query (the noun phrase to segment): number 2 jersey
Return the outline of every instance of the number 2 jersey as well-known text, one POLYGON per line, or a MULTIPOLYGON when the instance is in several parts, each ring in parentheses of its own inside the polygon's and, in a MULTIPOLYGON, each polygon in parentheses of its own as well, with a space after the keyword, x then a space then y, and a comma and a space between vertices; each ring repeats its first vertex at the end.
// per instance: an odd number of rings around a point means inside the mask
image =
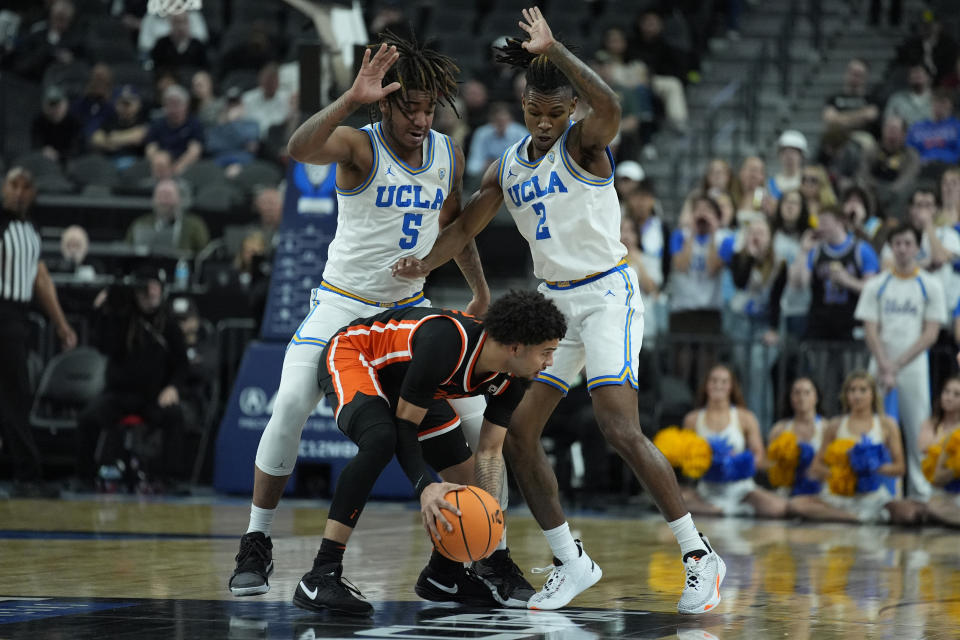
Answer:
POLYGON ((411 297, 423 288, 423 279, 398 278, 391 276, 391 268, 399 259, 411 256, 422 258, 429 253, 439 233, 439 213, 453 186, 455 163, 454 145, 449 137, 432 130, 423 142, 423 159, 420 167, 412 167, 403 162, 385 140, 380 122, 359 129, 369 136, 373 151, 372 170, 360 185, 348 191, 337 186, 338 216, 336 235, 329 248, 322 280, 333 286, 374 301, 389 302, 411 297))
MULTIPOLYGON (((534 161, 528 159, 529 135, 507 149, 501 158, 498 179, 504 195, 504 201, 520 232, 529 243, 536 277, 548 281, 565 281, 577 279, 612 268, 626 256, 627 250, 620 240, 620 206, 613 182, 613 175, 602 178, 590 174, 573 161, 566 149, 565 143, 573 125, 571 124, 545 155, 534 161)), ((612 169, 615 164, 608 148, 607 153, 612 169)))

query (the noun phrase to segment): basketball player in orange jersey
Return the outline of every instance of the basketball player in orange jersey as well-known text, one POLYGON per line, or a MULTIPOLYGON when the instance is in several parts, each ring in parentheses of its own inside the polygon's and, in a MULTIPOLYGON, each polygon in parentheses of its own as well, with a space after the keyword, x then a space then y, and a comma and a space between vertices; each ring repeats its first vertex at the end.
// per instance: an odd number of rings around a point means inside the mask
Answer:
MULTIPOLYGON (((322 397, 316 380, 320 353, 332 333, 356 318, 370 316, 385 308, 430 306, 422 291, 424 278, 393 279, 390 268, 402 256, 425 256, 439 233, 440 226, 459 213, 464 160, 462 151, 449 137, 431 130, 434 110, 439 100, 451 104, 457 89, 457 67, 450 58, 387 33, 377 51, 366 51, 354 84, 342 96, 306 121, 293 135, 288 144, 291 156, 303 163, 337 164, 338 225, 321 281, 311 294, 310 311, 293 336, 286 352, 273 412, 262 435, 255 460, 253 498, 249 526, 241 541, 229 587, 236 597, 267 593, 273 560, 270 532, 276 509, 297 458, 303 425, 322 397), (360 129, 339 125, 352 111, 376 103, 383 119, 360 129)), ((466 437, 469 444, 476 444, 484 411, 483 398, 471 398, 445 405, 446 415, 435 417, 455 428, 463 420, 464 433, 434 437, 466 437)), ((482 314, 490 299, 475 246, 468 246, 456 259, 475 295, 467 311, 482 314)), ((471 459, 458 468, 462 481, 473 480, 471 459)), ((515 572, 511 582, 527 590, 524 601, 534 590, 515 572)), ((444 584, 453 599, 462 588, 453 580, 444 584)), ((471 580, 463 570, 458 581, 471 580)))
POLYGON ((569 329, 550 368, 540 373, 516 411, 505 437, 504 450, 530 509, 544 531, 556 559, 543 589, 531 597, 526 606, 536 609, 559 609, 600 579, 602 572, 571 534, 558 498, 558 483, 539 439, 546 421, 584 366, 597 420, 604 437, 623 458, 656 501, 679 544, 687 579, 678 606, 679 613, 698 614, 713 609, 720 602, 720 587, 725 571, 724 562, 697 530, 681 496, 672 467, 641 431, 638 413, 636 356, 642 339, 643 311, 636 272, 625 261, 627 250, 620 240, 620 207, 613 184, 613 160, 608 145, 618 132, 621 111, 616 93, 594 72, 555 39, 539 8, 525 9, 519 26, 530 36, 524 43, 512 38, 500 51, 499 60, 525 70, 526 84, 521 103, 530 135, 513 145, 485 171, 479 190, 465 206, 461 216, 443 231, 427 258, 408 257, 395 265, 395 273, 407 277, 425 275, 457 254, 505 205, 531 248, 535 275, 544 280, 539 290, 556 302, 567 318, 569 329), (589 104, 586 116, 578 122, 570 121, 579 99, 589 104))
MULTIPOLYGON (((358 445, 358 452, 338 477, 320 549, 312 568, 298 583, 293 602, 301 608, 368 616, 374 610, 357 589, 342 579, 344 550, 378 476, 396 454, 421 503, 422 522, 433 539, 440 539, 434 522, 438 519, 452 531, 441 509, 460 515, 457 508, 444 500, 445 493, 460 486, 445 482, 434 483, 426 462, 440 473, 471 456, 462 436, 456 441, 429 438, 432 432, 424 427, 433 415, 447 405, 448 399, 485 395, 487 402, 476 454, 477 459, 501 458, 502 433, 530 380, 552 363, 553 353, 566 330, 565 317, 553 303, 537 292, 512 292, 492 302, 483 322, 459 312, 412 306, 356 320, 333 335, 322 352, 318 380, 342 432, 358 445)), ((453 599, 465 604, 497 605, 481 581, 453 582, 453 587, 444 587, 463 570, 462 564, 450 560, 438 565, 433 558, 417 580, 416 591, 424 599, 445 601, 453 599)), ((495 469, 500 481, 498 464, 483 464, 480 468, 495 469)), ((438 432, 450 427, 441 424, 432 429, 438 432)), ((491 477, 477 479, 490 485, 491 477)))

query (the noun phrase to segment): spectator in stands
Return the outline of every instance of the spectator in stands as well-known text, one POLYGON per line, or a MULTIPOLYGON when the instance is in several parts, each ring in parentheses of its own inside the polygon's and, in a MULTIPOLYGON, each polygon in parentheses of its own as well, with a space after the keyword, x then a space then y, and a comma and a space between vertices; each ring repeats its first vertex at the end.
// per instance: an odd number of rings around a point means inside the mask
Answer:
POLYGON ((454 98, 455 109, 443 103, 436 104, 433 129, 450 137, 462 148, 468 148, 471 130, 467 124, 458 114, 466 113, 465 104, 461 96, 454 98))
POLYGON ((130 226, 125 239, 129 244, 173 251, 179 251, 194 254, 203 249, 209 242, 209 232, 203 219, 196 215, 183 211, 181 188, 172 179, 159 180, 153 192, 153 212, 137 218, 130 226))
POLYGON ((163 442, 161 461, 155 470, 162 479, 174 481, 182 478, 183 464, 182 436, 184 420, 179 391, 187 380, 188 364, 183 336, 165 303, 163 278, 156 268, 139 270, 135 286, 112 286, 95 300, 97 314, 94 332, 94 345, 108 358, 104 391, 81 413, 78 422, 78 471, 82 483, 93 483, 99 464, 111 464, 122 455, 123 434, 118 434, 121 418, 130 414, 139 415, 151 430, 161 430, 163 442), (96 456, 100 434, 105 432, 106 438, 99 461, 96 456))
POLYGON ((59 87, 52 85, 45 90, 40 113, 34 118, 31 128, 32 148, 41 150, 45 156, 55 161, 64 162, 78 153, 82 140, 82 130, 80 122, 69 112, 69 107, 65 94, 59 87))
MULTIPOLYGON (((792 190, 783 194, 772 219, 773 239, 773 252, 776 259, 783 261, 789 269, 798 258, 803 260, 816 243, 805 196, 798 190, 792 190)), ((783 328, 790 337, 799 338, 805 333, 806 319, 810 302, 810 293, 808 288, 800 286, 795 282, 787 281, 780 303, 780 314, 783 319, 783 328)))
MULTIPOLYGON (((172 24, 169 18, 145 12, 146 7, 142 5, 133 12, 141 18, 139 28, 137 47, 145 59, 149 57, 157 42, 162 38, 169 35, 172 30, 172 24)), ((209 42, 209 33, 202 12, 198 11, 188 11, 179 15, 185 15, 187 20, 189 36, 205 45, 209 42)))
POLYGON ((833 184, 840 190, 844 190, 854 184, 861 165, 864 148, 872 149, 877 145, 871 136, 869 145, 858 143, 852 137, 850 132, 842 128, 831 126, 827 126, 822 133, 815 162, 823 166, 833 184))
POLYGON ((652 135, 655 117, 654 95, 650 87, 650 79, 648 69, 642 61, 629 59, 627 55, 628 44, 626 31, 618 26, 610 26, 604 33, 603 47, 595 53, 593 65, 601 76, 619 96, 621 107, 620 143, 617 154, 621 158, 637 157, 652 135))
POLYGON ((158 151, 162 150, 169 153, 173 161, 172 170, 175 175, 179 175, 202 156, 203 149, 204 131, 199 122, 189 114, 189 97, 186 91, 178 85, 172 85, 164 91, 162 100, 163 108, 163 117, 152 120, 146 138, 146 156, 149 160, 158 151))
POLYGON ((506 45, 506 39, 503 35, 492 41, 487 49, 490 54, 484 61, 484 65, 473 73, 473 79, 465 84, 463 94, 468 103, 468 108, 473 101, 467 94, 469 88, 465 86, 473 82, 482 84, 484 97, 483 103, 474 105, 478 110, 474 117, 467 117, 472 129, 486 122, 486 109, 487 99, 491 102, 500 102, 515 103, 516 95, 516 89, 515 80, 519 74, 510 66, 496 62, 497 49, 506 45))
POLYGON ((466 162, 466 172, 468 179, 478 181, 486 167, 494 160, 498 159, 509 146, 528 134, 526 127, 513 118, 509 104, 497 102, 490 105, 489 114, 489 122, 475 129, 471 137, 469 157, 466 162))
POLYGON ((732 169, 724 159, 715 158, 710 160, 704 173, 696 187, 689 192, 686 197, 680 213, 678 224, 682 226, 690 225, 692 218, 692 205, 695 198, 701 195, 705 195, 715 198, 721 194, 732 194, 734 179, 732 169))
POLYGON ((931 73, 923 63, 915 63, 909 69, 908 84, 909 89, 896 92, 888 99, 884 113, 884 122, 892 116, 897 116, 903 119, 907 129, 916 122, 931 119, 932 113, 931 73))
POLYGON ((627 260, 637 273, 641 289, 640 293, 644 306, 644 336, 655 337, 662 329, 657 322, 657 308, 659 293, 664 281, 663 267, 664 251, 666 240, 666 229, 657 211, 658 206, 652 182, 648 178, 632 185, 624 200, 624 215, 621 225, 621 240, 628 249, 627 260))
POLYGON ((225 107, 225 100, 215 95, 212 78, 209 72, 205 70, 199 70, 194 73, 191 79, 191 94, 192 100, 191 111, 205 129, 213 126, 219 123, 225 107))
POLYGON ((823 209, 817 230, 817 244, 808 253, 805 259, 794 260, 790 273, 794 286, 810 288, 812 297, 808 315, 805 339, 822 340, 852 340, 856 322, 853 315, 860 294, 866 281, 879 271, 879 263, 875 252, 869 244, 855 237, 845 226, 842 214, 834 209, 823 209))
POLYGON ((743 160, 736 178, 731 186, 731 194, 738 212, 749 211, 772 211, 777 200, 769 196, 766 186, 766 168, 763 159, 757 156, 748 156, 743 160))
POLYGON ((868 242, 879 253, 885 240, 886 231, 883 219, 876 215, 873 199, 867 191, 855 184, 844 191, 840 200, 840 207, 845 219, 846 226, 853 231, 855 235, 868 242))
POLYGON ((170 26, 169 34, 158 38, 150 53, 151 60, 156 71, 164 70, 178 72, 184 69, 195 69, 207 67, 208 63, 205 44, 191 35, 188 14, 185 12, 171 15, 167 18, 170 26))
POLYGON ((807 202, 808 210, 812 220, 816 221, 820 211, 824 208, 837 206, 837 198, 832 185, 824 168, 819 165, 807 165, 802 169, 800 188, 807 202))
POLYGON ((282 124, 288 117, 290 106, 290 94, 286 91, 279 88, 279 77, 277 65, 272 62, 263 66, 258 72, 258 86, 244 93, 242 97, 242 102, 246 118, 258 122, 261 138, 265 137, 270 127, 277 124, 282 124))
MULTIPOLYGON (((707 196, 699 196, 693 203, 693 225, 688 228, 677 228, 671 233, 669 246, 671 259, 671 266, 668 281, 670 315, 669 326, 672 334, 695 334, 713 337, 722 334, 721 310, 723 306, 723 268, 733 254, 734 237, 731 232, 720 227, 722 213, 716 202, 707 196)), ((682 348, 677 353, 679 370, 689 383, 695 371, 702 370, 713 357, 712 349, 699 348, 699 366, 692 368, 694 353, 690 348, 682 348)))
POLYGON ((621 203, 621 209, 625 206, 626 197, 638 183, 645 179, 645 172, 639 162, 628 160, 617 164, 614 174, 614 184, 621 203))
POLYGON ((906 145, 906 123, 902 117, 894 115, 885 118, 880 142, 875 149, 864 154, 858 181, 875 195, 878 207, 882 214, 902 218, 902 211, 913 188, 920 168, 919 157, 915 149, 906 145))
POLYGON ((683 82, 691 68, 689 54, 674 47, 663 37, 663 19, 657 11, 647 10, 642 13, 637 22, 637 30, 629 44, 628 55, 629 59, 642 61, 646 65, 650 79, 650 86, 654 93, 662 100, 668 124, 682 134, 688 129, 688 112, 683 82))
POLYGON ((746 374, 748 405, 767 425, 773 418, 773 399, 769 383, 770 371, 777 357, 776 346, 780 339, 781 300, 787 283, 787 263, 775 253, 770 224, 764 216, 755 216, 745 229, 743 246, 732 255, 730 270, 736 290, 730 302, 731 321, 727 333, 730 337, 748 344, 745 351, 738 350, 738 354, 746 355, 741 360, 741 369, 746 374))
POLYGON ((30 217, 36 197, 36 188, 31 173, 16 165, 6 173, 2 187, 2 207, 0 213, 0 283, 0 365, 0 443, 11 461, 14 481, 32 484, 14 488, 14 493, 35 493, 40 487, 34 484, 41 479, 41 455, 34 441, 29 420, 31 393, 28 370, 28 350, 30 331, 29 310, 31 303, 36 302, 54 327, 64 349, 68 350, 76 346, 77 337, 64 315, 53 283, 44 262, 40 259, 41 237, 30 217))
POLYGON ((897 389, 898 395, 899 419, 906 446, 907 480, 906 490, 909 495, 923 499, 929 497, 932 489, 921 471, 922 453, 918 445, 921 426, 930 414, 930 382, 927 350, 936 342, 940 327, 948 320, 943 288, 939 280, 920 268, 916 259, 920 244, 920 234, 915 227, 905 223, 892 230, 889 241, 894 255, 893 268, 867 283, 857 305, 855 317, 864 323, 866 341, 872 355, 871 369, 877 372, 880 385, 885 392, 897 389))
MULTIPOLYGON (((946 295, 946 306, 951 309, 960 293, 960 280, 953 270, 954 261, 960 260, 960 234, 949 225, 937 226, 935 219, 939 204, 935 188, 920 186, 914 190, 910 200, 908 223, 919 235, 918 249, 915 259, 918 267, 927 271, 937 279, 946 295)), ((891 236, 881 252, 881 262, 885 269, 892 270, 895 265, 895 253, 893 249, 891 236)))
POLYGON ((784 191, 800 188, 805 159, 808 153, 808 147, 806 138, 802 133, 796 130, 789 129, 782 132, 777 142, 779 167, 779 172, 767 180, 767 189, 773 198, 778 200, 784 191))
POLYGON ((941 21, 934 16, 932 12, 926 10, 920 20, 916 34, 909 37, 897 47, 897 61, 903 64, 910 64, 921 63, 930 71, 934 85, 939 85, 944 78, 953 71, 954 65, 960 50, 955 39, 948 33, 944 31, 941 21))
MULTIPOLYGON (((91 136, 90 143, 94 149, 111 157, 118 169, 122 170, 130 166, 144 155, 145 142, 148 130, 148 119, 142 108, 142 101, 138 92, 132 85, 124 85, 117 95, 113 112, 91 136)), ((168 162, 170 154, 166 154, 168 162)), ((160 156, 160 151, 155 156, 160 156)))
POLYGON ((922 164, 935 163, 942 169, 944 165, 956 165, 960 159, 960 120, 953 116, 954 106, 954 95, 951 90, 940 88, 933 92, 932 107, 932 118, 918 121, 909 128, 906 143, 918 151, 922 164))
POLYGON ((118 18, 130 37, 131 42, 136 43, 138 39, 143 19, 146 12, 147 2, 144 0, 122 0, 119 2, 115 2, 110 5, 110 14, 116 18, 118 18))
POLYGON ((85 229, 78 225, 70 225, 63 231, 60 241, 60 255, 58 259, 52 260, 49 268, 52 272, 73 274, 77 280, 92 280, 98 272, 103 270, 103 265, 95 263, 88 258, 90 243, 88 235, 85 229))
MULTIPOLYGON (((460 96, 463 100, 465 108, 461 113, 461 117, 465 120, 470 130, 473 131, 486 123, 489 104, 489 93, 484 83, 477 80, 469 80, 461 86, 460 96)), ((469 148, 465 148, 465 153, 469 153, 469 148)))
POLYGON ((114 106, 112 102, 113 86, 113 73, 110 67, 104 63, 97 63, 91 70, 83 95, 73 102, 69 110, 82 125, 82 139, 86 143, 92 134, 101 127, 103 123, 115 114, 114 106))
POLYGON ((55 63, 67 64, 86 57, 85 35, 74 25, 75 7, 69 0, 56 0, 49 5, 48 20, 34 24, 27 35, 19 41, 12 55, 9 63, 14 73, 34 81, 40 80, 49 66, 55 63))
POLYGON ((201 429, 205 426, 204 421, 210 413, 210 404, 218 402, 217 398, 211 396, 212 385, 219 374, 219 357, 215 337, 203 332, 200 315, 195 301, 191 298, 183 297, 172 300, 170 307, 173 319, 179 327, 184 339, 187 361, 187 370, 183 384, 177 389, 187 428, 201 429))
POLYGON ((283 216, 283 195, 279 189, 271 187, 262 189, 254 196, 254 208, 260 221, 258 231, 262 234, 267 250, 267 255, 272 254, 275 243, 275 233, 279 229, 283 216))
POLYGON ((937 225, 952 226, 960 233, 960 168, 952 167, 944 171, 940 180, 940 188, 941 208, 937 218, 937 225))
POLYGON ((225 176, 235 177, 245 164, 249 164, 254 159, 260 148, 261 126, 258 122, 247 115, 242 99, 243 95, 238 87, 230 87, 224 97, 224 107, 220 115, 220 120, 214 125, 206 128, 205 152, 219 164, 225 168, 225 176))
POLYGON ((868 149, 876 144, 875 137, 879 132, 880 115, 881 111, 879 103, 874 97, 868 94, 869 80, 869 67, 866 61, 860 58, 853 58, 848 62, 845 73, 842 92, 829 96, 822 112, 822 121, 826 127, 853 134, 854 138, 863 148, 868 149))

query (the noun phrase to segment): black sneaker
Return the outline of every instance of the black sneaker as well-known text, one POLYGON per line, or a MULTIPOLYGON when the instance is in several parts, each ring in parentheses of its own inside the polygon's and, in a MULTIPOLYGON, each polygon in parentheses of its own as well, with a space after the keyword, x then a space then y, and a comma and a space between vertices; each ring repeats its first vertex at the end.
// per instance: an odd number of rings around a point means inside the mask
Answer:
POLYGON ((236 557, 236 568, 228 583, 229 588, 234 596, 246 596, 266 593, 271 589, 267 579, 272 573, 274 568, 272 557, 272 540, 261 532, 250 532, 243 535, 240 542, 240 549, 236 557))
POLYGON ((503 606, 518 608, 526 608, 528 600, 536 591, 524 577, 523 573, 510 557, 508 549, 495 551, 491 556, 474 563, 474 569, 479 577, 490 589, 494 598, 503 606))
POLYGON ((313 569, 303 576, 296 589, 293 599, 293 603, 300 608, 313 611, 323 611, 327 610, 348 615, 370 615, 374 612, 372 605, 364 600, 361 592, 353 585, 342 578, 342 565, 338 565, 334 568, 328 567, 320 570, 315 564, 313 569))
POLYGON ((483 583, 472 569, 462 568, 451 573, 440 572, 428 564, 421 572, 415 587, 416 594, 423 599, 439 602, 454 602, 472 606, 493 607, 500 606, 494 598, 489 587, 483 583))

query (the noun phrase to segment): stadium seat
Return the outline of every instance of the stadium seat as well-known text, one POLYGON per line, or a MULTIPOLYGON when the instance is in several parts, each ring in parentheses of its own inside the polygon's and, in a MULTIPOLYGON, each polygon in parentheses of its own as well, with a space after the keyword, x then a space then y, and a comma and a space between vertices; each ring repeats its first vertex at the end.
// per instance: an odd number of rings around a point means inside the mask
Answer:
POLYGON ((39 151, 33 151, 19 157, 13 162, 13 166, 20 166, 28 170, 38 179, 42 176, 53 175, 57 176, 62 175, 61 169, 57 162, 52 160, 39 151))
POLYGON ((46 429, 53 433, 61 429, 74 429, 77 425, 77 417, 80 411, 103 390, 106 365, 106 358, 96 350, 88 347, 79 347, 73 350, 57 354, 47 365, 40 379, 30 414, 30 425, 36 428, 46 429))
POLYGON ((223 182, 207 184, 200 187, 194 196, 192 208, 198 212, 219 213, 227 213, 239 207, 243 201, 243 196, 233 185, 223 182))
POLYGON ((215 184, 220 184, 226 181, 222 168, 215 162, 211 160, 200 160, 189 167, 183 172, 182 177, 192 186, 194 194, 197 194, 200 189, 205 186, 215 184))
POLYGON ((234 184, 247 193, 252 193, 257 187, 274 187, 278 185, 282 179, 282 175, 281 171, 278 167, 271 163, 259 160, 255 160, 243 167, 240 172, 233 179, 234 184))
POLYGON ((77 158, 68 164, 67 175, 82 187, 93 185, 101 186, 109 189, 116 185, 119 179, 115 166, 110 160, 101 155, 91 154, 77 158))
POLYGON ((62 89, 70 100, 82 95, 85 86, 90 72, 90 65, 79 59, 69 63, 55 63, 50 65, 44 74, 42 83, 44 87, 57 86, 62 89))

